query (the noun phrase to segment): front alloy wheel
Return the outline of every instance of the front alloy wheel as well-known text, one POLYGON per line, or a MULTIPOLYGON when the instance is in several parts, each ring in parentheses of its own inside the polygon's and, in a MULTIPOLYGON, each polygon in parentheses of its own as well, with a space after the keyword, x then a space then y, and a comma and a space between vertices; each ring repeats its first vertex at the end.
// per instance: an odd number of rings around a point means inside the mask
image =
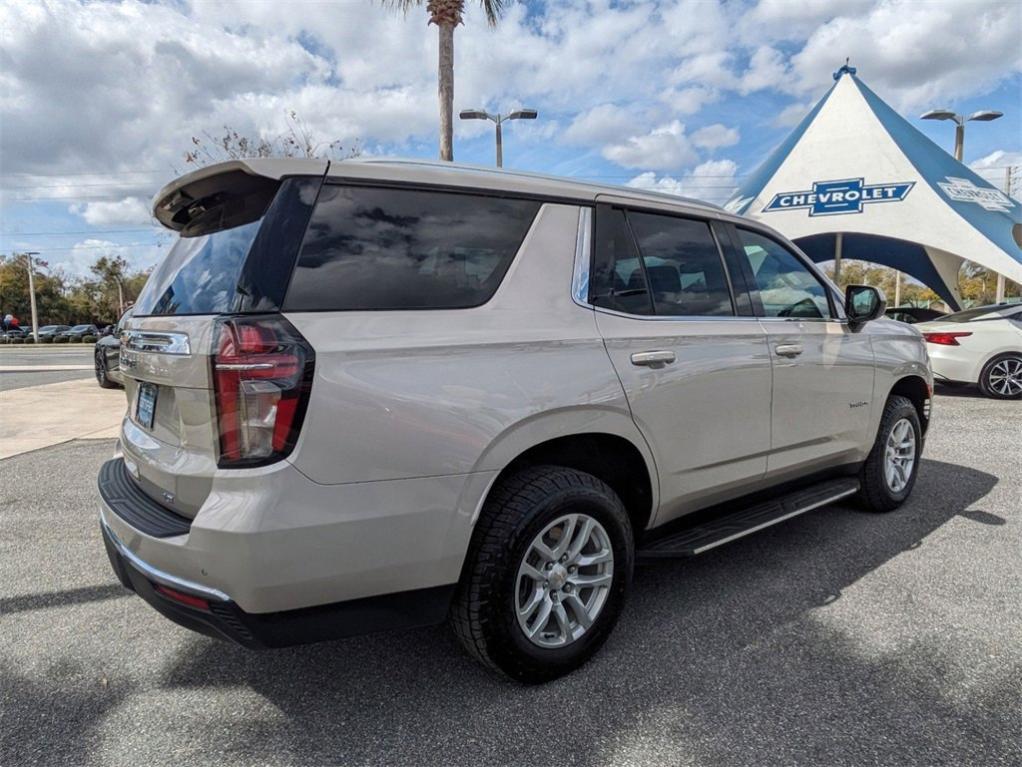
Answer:
POLYGON ((876 512, 892 511, 901 505, 909 496, 916 480, 923 443, 921 422, 915 405, 904 396, 891 395, 886 402, 874 444, 860 472, 860 498, 868 510, 876 512))
POLYGON ((890 431, 886 445, 884 467, 885 480, 892 493, 899 493, 907 486, 914 469, 916 452, 915 432, 912 423, 906 418, 901 418, 894 425, 890 431))

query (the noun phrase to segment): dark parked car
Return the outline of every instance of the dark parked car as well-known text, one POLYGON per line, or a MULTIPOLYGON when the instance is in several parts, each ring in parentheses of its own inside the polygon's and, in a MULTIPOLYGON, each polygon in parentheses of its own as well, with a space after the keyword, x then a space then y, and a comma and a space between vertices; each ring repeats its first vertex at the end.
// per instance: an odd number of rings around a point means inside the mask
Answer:
POLYGON ((100 386, 104 388, 116 388, 124 385, 119 366, 120 346, 120 330, 123 323, 130 315, 130 309, 120 319, 115 325, 109 327, 107 332, 96 341, 94 354, 95 374, 100 386))
POLYGON ((93 324, 79 324, 57 335, 61 337, 66 338, 68 342, 81 342, 85 336, 99 337, 99 330, 97 326, 93 324))
POLYGON ((0 334, 8 342, 17 342, 23 340, 26 336, 30 334, 30 331, 26 331, 21 328, 12 328, 0 334))
POLYGON ((886 308, 885 315, 889 318, 910 324, 932 321, 945 315, 945 313, 933 309, 909 306, 904 306, 900 307, 886 308))
POLYGON ((71 326, 63 325, 48 325, 38 329, 38 338, 41 343, 50 342, 54 340, 55 336, 71 329, 71 326))

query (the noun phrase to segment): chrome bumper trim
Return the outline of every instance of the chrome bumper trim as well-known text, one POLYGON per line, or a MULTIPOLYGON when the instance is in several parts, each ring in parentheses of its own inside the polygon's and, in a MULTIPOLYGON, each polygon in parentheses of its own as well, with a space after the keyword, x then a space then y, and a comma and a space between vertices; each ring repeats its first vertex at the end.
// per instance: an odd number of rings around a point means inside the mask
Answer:
POLYGON ((198 596, 216 601, 229 602, 234 601, 222 591, 183 579, 165 572, 149 564, 128 549, 121 541, 101 516, 101 525, 120 555, 137 570, 151 580, 169 587, 182 590, 198 596))

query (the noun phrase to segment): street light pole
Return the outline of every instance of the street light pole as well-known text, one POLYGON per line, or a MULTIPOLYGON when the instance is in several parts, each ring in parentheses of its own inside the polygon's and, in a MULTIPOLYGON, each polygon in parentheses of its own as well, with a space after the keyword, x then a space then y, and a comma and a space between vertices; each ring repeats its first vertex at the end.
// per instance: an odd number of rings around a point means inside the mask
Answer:
POLYGON ((32 328, 33 340, 38 345, 38 323, 36 299, 34 285, 34 274, 32 256, 40 254, 37 252, 28 252, 21 254, 26 257, 28 274, 30 301, 30 307, 32 328))
MULTIPOLYGON (((987 122, 995 120, 1003 116, 1002 112, 995 110, 979 110, 968 116, 956 113, 952 110, 946 108, 930 110, 921 115, 921 119, 944 120, 951 120, 955 122, 955 136, 954 157, 959 162, 963 162, 965 123, 969 121, 976 121, 987 122)), ((1004 276, 998 273, 995 299, 998 304, 1003 300, 1004 292, 1004 276)), ((1010 186, 1010 174, 1006 186, 1010 186)))
POLYGON ((491 114, 483 110, 462 110, 459 115, 460 119, 486 119, 495 122, 496 156, 496 165, 499 169, 503 165, 502 145, 502 124, 506 121, 520 119, 536 119, 539 113, 533 109, 520 109, 511 112, 506 115, 491 114))
POLYGON ((994 110, 980 110, 968 116, 956 113, 952 110, 946 108, 929 110, 922 115, 920 119, 943 120, 951 120, 955 122, 955 137, 954 156, 959 162, 963 162, 965 122, 970 121, 981 121, 985 122, 995 120, 1003 116, 1002 112, 994 110))
POLYGON ((496 149, 496 165, 498 168, 502 168, 502 119, 498 116, 496 123, 495 133, 496 149))

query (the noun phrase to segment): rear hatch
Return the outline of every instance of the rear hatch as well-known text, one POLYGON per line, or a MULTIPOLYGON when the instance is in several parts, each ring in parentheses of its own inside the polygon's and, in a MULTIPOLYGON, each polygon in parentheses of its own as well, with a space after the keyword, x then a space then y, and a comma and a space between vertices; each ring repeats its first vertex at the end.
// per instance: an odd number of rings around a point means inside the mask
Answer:
MULTIPOLYGON (((307 174, 284 179, 254 173, 248 163, 232 162, 201 170, 168 186, 155 198, 155 216, 180 235, 151 276, 121 330, 121 368, 128 401, 128 413, 121 433, 126 468, 147 495, 180 515, 193 518, 208 496, 216 470, 225 467, 224 438, 237 447, 238 433, 223 416, 224 396, 234 418, 246 392, 256 387, 255 400, 269 405, 251 416, 268 429, 267 443, 280 448, 273 422, 278 407, 288 404, 275 386, 283 375, 299 380, 312 356, 287 356, 287 330, 275 334, 277 311, 326 163, 310 162, 301 167, 307 174), (246 339, 255 339, 255 352, 263 355, 253 364, 238 356, 246 339), (216 364, 227 353, 232 364, 216 364), (247 375, 264 380, 240 380, 247 375)), ((258 459, 236 465, 260 465, 258 459)), ((235 452, 249 447, 247 440, 235 452)))

